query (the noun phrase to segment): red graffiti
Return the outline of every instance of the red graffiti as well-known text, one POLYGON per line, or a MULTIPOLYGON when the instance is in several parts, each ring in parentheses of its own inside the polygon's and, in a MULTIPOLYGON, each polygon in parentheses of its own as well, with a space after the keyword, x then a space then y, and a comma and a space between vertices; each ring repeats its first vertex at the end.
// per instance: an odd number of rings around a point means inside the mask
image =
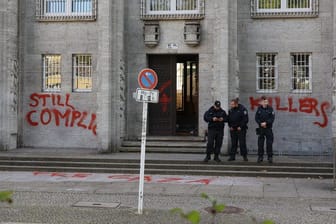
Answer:
POLYGON ((210 179, 198 179, 200 180, 196 180, 185 182, 188 183, 199 183, 207 185, 213 180, 210 179))
POLYGON ((63 104, 62 102, 62 96, 58 94, 45 94, 33 93, 32 95, 31 93, 30 99, 33 101, 29 104, 31 108, 32 107, 37 107, 41 104, 43 107, 47 106, 47 99, 49 99, 51 101, 51 105, 56 106, 62 106, 62 107, 66 106, 71 108, 71 109, 75 110, 75 107, 69 104, 70 94, 66 94, 65 100, 63 104))
POLYGON ((77 178, 86 178, 92 175, 93 174, 85 173, 76 173, 72 176, 70 177, 77 178))
POLYGON ((156 182, 161 183, 176 182, 184 179, 181 178, 165 178, 156 182))
POLYGON ((85 129, 91 131, 95 135, 97 135, 96 114, 90 114, 86 111, 82 111, 76 110, 74 106, 70 104, 70 94, 66 94, 65 99, 62 100, 62 96, 58 94, 42 94, 34 93, 30 95, 31 103, 28 105, 32 108, 37 108, 30 111, 26 114, 26 120, 30 126, 34 126, 56 124, 54 125, 59 126, 62 124, 66 127, 77 127, 85 129))
MULTIPOLYGON (((327 111, 330 107, 330 103, 325 101, 323 102, 319 105, 319 101, 317 99, 309 97, 302 98, 298 99, 297 106, 297 107, 294 106, 294 102, 292 97, 287 98, 287 104, 281 104, 282 101, 280 97, 274 97, 274 99, 270 97, 269 99, 268 97, 269 103, 272 107, 273 102, 275 102, 274 108, 278 111, 288 112, 293 113, 297 113, 299 112, 309 114, 313 114, 317 117, 322 117, 323 121, 321 122, 313 122, 313 124, 318 126, 322 128, 325 128, 328 124, 328 118, 327 111)), ((256 109, 259 106, 260 98, 249 97, 250 103, 250 107, 252 111, 256 109)))
MULTIPOLYGON (((37 171, 33 172, 33 176, 51 177, 59 179, 71 179, 76 178, 76 180, 88 180, 91 178, 96 179, 98 174, 102 178, 106 178, 110 182, 124 182, 122 181, 131 182, 138 182, 140 178, 139 179, 139 175, 125 174, 117 174, 109 175, 109 174, 102 176, 100 174, 84 173, 75 173, 53 172, 48 172, 37 171)), ((217 178, 201 178, 196 176, 194 177, 177 176, 171 177, 164 177, 148 175, 144 175, 144 181, 148 183, 168 183, 191 184, 199 184, 206 185, 213 184, 217 178)))
MULTIPOLYGON (((127 175, 113 175, 108 177, 108 178, 113 179, 127 180, 129 182, 135 181, 139 181, 140 177, 139 176, 127 175)), ((152 177, 147 175, 146 175, 145 174, 144 179, 146 182, 150 182, 152 181, 152 177)))
POLYGON ((168 88, 172 83, 172 82, 173 81, 169 80, 163 84, 159 87, 159 94, 160 92, 159 102, 161 106, 162 110, 162 112, 167 112, 168 108, 168 104, 170 103, 171 99, 165 92, 164 94, 164 90, 168 88))
POLYGON ((38 171, 34 171, 33 174, 35 176, 45 176, 56 177, 73 178, 79 178, 84 179, 89 177, 93 175, 89 173, 72 173, 54 172, 48 172, 38 171))

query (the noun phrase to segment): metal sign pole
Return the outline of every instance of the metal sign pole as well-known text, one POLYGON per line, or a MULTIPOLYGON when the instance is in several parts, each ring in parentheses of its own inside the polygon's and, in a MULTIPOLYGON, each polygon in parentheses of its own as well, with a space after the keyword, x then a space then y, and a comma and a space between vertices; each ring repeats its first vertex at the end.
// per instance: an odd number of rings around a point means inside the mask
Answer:
POLYGON ((144 182, 144 178, 145 158, 145 154, 146 140, 146 136, 147 116, 147 112, 148 104, 147 102, 143 102, 143 113, 142 126, 141 145, 141 154, 140 169, 139 188, 138 207, 138 214, 142 214, 143 212, 143 200, 144 182))

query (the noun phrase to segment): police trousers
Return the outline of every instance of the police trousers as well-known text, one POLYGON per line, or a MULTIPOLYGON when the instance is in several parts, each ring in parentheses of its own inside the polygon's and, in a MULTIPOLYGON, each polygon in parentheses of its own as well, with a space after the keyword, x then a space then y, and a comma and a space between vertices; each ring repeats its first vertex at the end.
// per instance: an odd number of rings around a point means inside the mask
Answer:
POLYGON ((219 156, 223 141, 224 131, 223 129, 208 129, 208 136, 207 149, 206 151, 207 155, 211 155, 213 153, 219 156))
POLYGON ((260 128, 260 133, 258 137, 258 156, 262 157, 264 154, 264 143, 266 138, 266 150, 268 157, 272 157, 273 155, 273 148, 272 148, 274 136, 273 137, 273 132, 271 128, 260 128))
POLYGON ((234 159, 237 152, 238 144, 239 141, 240 154, 241 156, 245 156, 247 155, 246 138, 246 129, 241 129, 240 131, 236 130, 234 130, 230 131, 231 139, 231 144, 230 157, 234 159))

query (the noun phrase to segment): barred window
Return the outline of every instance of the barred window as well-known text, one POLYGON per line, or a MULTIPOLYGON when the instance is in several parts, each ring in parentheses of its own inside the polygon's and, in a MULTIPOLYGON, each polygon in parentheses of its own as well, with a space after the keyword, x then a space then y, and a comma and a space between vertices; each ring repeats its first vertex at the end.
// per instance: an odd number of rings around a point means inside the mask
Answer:
POLYGON ((277 54, 273 53, 259 53, 261 54, 257 54, 257 65, 256 63, 257 69, 257 91, 262 92, 273 92, 277 90, 278 75, 277 66, 277 54))
POLYGON ((170 19, 183 18, 191 18, 195 17, 198 18, 202 18, 204 11, 204 0, 142 0, 142 18, 150 19, 166 15, 170 15, 164 18, 170 19))
POLYGON ((61 56, 59 55, 44 55, 42 56, 43 72, 43 91, 60 91, 61 89, 61 56))
POLYGON ((312 88, 312 80, 311 57, 311 53, 292 53, 291 56, 292 76, 292 90, 295 92, 311 92, 312 88))
POLYGON ((149 2, 148 0, 149 7, 149 11, 152 12, 168 11, 172 12, 181 11, 194 11, 198 9, 198 0, 150 0, 149 2))
POLYGON ((45 0, 45 13, 65 13, 66 0, 45 0))
POLYGON ((300 11, 306 9, 306 10, 310 10, 312 5, 312 3, 311 5, 312 0, 257 0, 257 8, 261 10, 263 9, 272 10, 281 10, 283 11, 293 9, 297 9, 300 11))
POLYGON ((301 16, 312 17, 318 15, 318 4, 319 0, 251 0, 251 13, 252 17, 264 17, 283 16, 287 17, 296 16, 301 16))
POLYGON ((36 16, 38 20, 43 21, 48 20, 46 21, 54 20, 58 21, 59 20, 94 20, 96 17, 96 6, 97 0, 36 0, 36 16))
POLYGON ((79 55, 73 55, 73 91, 75 92, 90 91, 92 90, 92 59, 91 55, 77 54, 79 55))

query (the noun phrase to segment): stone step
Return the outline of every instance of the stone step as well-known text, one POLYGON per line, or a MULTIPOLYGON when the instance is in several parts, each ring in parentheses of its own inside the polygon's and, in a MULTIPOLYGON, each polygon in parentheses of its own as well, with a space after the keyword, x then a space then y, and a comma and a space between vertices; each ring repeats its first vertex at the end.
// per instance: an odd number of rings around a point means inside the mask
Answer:
MULTIPOLYGON (((186 157, 178 160, 166 159, 146 159, 146 164, 167 164, 172 165, 176 164, 191 165, 212 166, 210 165, 219 166, 225 165, 236 166, 241 166, 248 167, 254 165, 261 166, 271 166, 304 167, 320 167, 333 168, 333 164, 330 162, 304 162, 300 161, 290 162, 276 161, 272 164, 270 164, 265 161, 261 163, 257 163, 252 159, 248 162, 241 161, 237 161, 229 162, 223 159, 222 163, 217 163, 211 160, 209 163, 204 163, 202 160, 204 156, 200 156, 199 160, 188 160, 186 157)), ((44 156, 0 156, 0 165, 4 162, 16 162, 25 161, 30 163, 35 162, 42 162, 46 163, 51 162, 57 162, 59 163, 66 162, 73 163, 71 162, 81 163, 96 164, 102 163, 111 164, 115 163, 130 164, 139 164, 141 160, 137 159, 132 159, 104 158, 87 158, 78 156, 66 157, 44 156)))
MULTIPOLYGON (((148 136, 146 139, 146 152, 156 152, 161 153, 159 152, 168 153, 204 153, 206 146, 206 142, 203 137, 195 136, 148 136)), ((124 140, 119 151, 122 152, 140 152, 141 148, 141 139, 136 140, 124 140)))
MULTIPOLYGON (((189 153, 196 154, 204 154, 205 152, 205 146, 199 147, 166 147, 168 146, 162 147, 155 147, 146 145, 146 152, 153 153, 184 153, 191 154, 189 153)), ((139 152, 141 151, 141 147, 140 145, 138 146, 122 146, 119 150, 119 152, 139 152)))
MULTIPOLYGON (((246 162, 240 161, 215 163, 213 160, 208 163, 204 163, 200 161, 168 160, 157 159, 159 160, 146 160, 146 168, 145 172, 149 174, 189 175, 231 176, 243 176, 282 177, 295 177, 300 178, 304 177, 317 178, 333 178, 333 168, 332 163, 322 162, 318 163, 306 162, 278 162, 271 164, 264 162, 260 164, 252 161, 246 162)), ((60 172, 83 172, 106 173, 139 173, 139 168, 140 164, 138 159, 117 159, 97 158, 63 157, 50 157, 42 156, 38 157, 30 156, 0 156, 0 170, 13 171, 37 171, 60 172)))
MULTIPOLYGON (((205 142, 205 138, 204 137, 196 136, 146 136, 146 140, 149 141, 172 141, 176 142, 180 141, 187 142, 205 142)), ((139 138, 138 141, 141 141, 141 138, 139 138)))
MULTIPOLYGON (((227 164, 218 163, 216 164, 199 164, 176 164, 165 161, 161 163, 154 163, 146 162, 145 167, 149 169, 169 170, 173 169, 180 170, 186 170, 190 171, 195 170, 201 170, 218 171, 222 170, 243 171, 251 171, 268 172, 272 171, 287 172, 328 173, 332 173, 333 171, 332 167, 319 167, 301 166, 297 166, 294 164, 291 166, 281 166, 274 164, 264 165, 260 165, 256 163, 234 164, 233 163, 227 164)), ((21 166, 26 167, 30 166, 39 167, 75 167, 98 168, 104 168, 109 169, 109 168, 134 169, 138 169, 140 164, 139 163, 117 162, 88 162, 58 161, 7 161, 1 160, 0 163, 3 167, 8 166, 21 166)))
MULTIPOLYGON (((268 172, 269 171, 263 172, 246 170, 242 171, 222 170, 201 170, 161 169, 151 169, 149 168, 145 170, 146 175, 147 174, 176 175, 190 175, 213 176, 239 176, 262 177, 279 177, 302 178, 333 178, 333 173, 318 173, 312 172, 308 173, 302 172, 274 172, 276 171, 268 172)), ((56 167, 34 166, 4 166, 0 165, 0 170, 9 171, 41 171, 50 172, 76 172, 99 173, 117 173, 138 174, 140 169, 132 168, 122 168, 124 169, 116 168, 98 168, 76 167, 56 167)))
MULTIPOLYGON (((168 147, 179 148, 200 148, 205 149, 206 143, 204 142, 198 142, 190 141, 192 142, 182 141, 177 142, 173 141, 147 141, 146 143, 146 147, 155 147, 159 148, 163 147, 164 148, 168 147)), ((141 141, 124 141, 122 144, 123 147, 140 147, 141 145, 141 141)))

